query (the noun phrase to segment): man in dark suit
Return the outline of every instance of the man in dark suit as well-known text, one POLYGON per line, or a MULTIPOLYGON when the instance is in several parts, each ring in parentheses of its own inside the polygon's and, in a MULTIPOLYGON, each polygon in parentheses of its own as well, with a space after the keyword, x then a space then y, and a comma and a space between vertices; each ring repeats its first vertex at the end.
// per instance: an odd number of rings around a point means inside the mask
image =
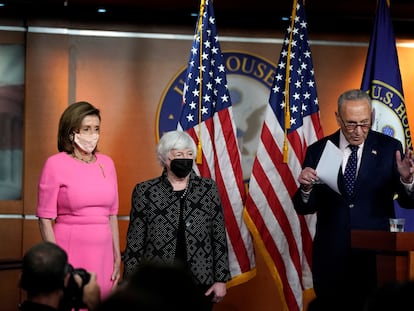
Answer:
POLYGON ((381 230, 389 230, 389 218, 395 217, 393 200, 396 194, 398 202, 403 208, 414 208, 413 174, 414 168, 412 151, 407 149, 404 156, 401 143, 393 138, 371 130, 372 118, 372 106, 370 96, 361 90, 350 90, 339 96, 336 119, 340 129, 334 133, 316 142, 308 147, 302 169, 298 179, 300 187, 293 199, 296 211, 300 214, 308 214, 317 212, 317 221, 313 247, 312 271, 315 291, 320 309, 328 309, 342 307, 349 310, 361 310, 366 296, 376 285, 376 277, 375 254, 369 252, 350 249, 350 233, 352 229, 381 230), (344 155, 342 166, 338 173, 338 193, 325 184, 320 183, 316 169, 319 160, 328 140, 342 150, 344 155), (355 148, 354 166, 357 170, 349 178, 346 172, 346 165, 351 154, 351 148, 355 148), (346 185, 348 181, 352 181, 352 176, 357 176, 354 185, 346 185))

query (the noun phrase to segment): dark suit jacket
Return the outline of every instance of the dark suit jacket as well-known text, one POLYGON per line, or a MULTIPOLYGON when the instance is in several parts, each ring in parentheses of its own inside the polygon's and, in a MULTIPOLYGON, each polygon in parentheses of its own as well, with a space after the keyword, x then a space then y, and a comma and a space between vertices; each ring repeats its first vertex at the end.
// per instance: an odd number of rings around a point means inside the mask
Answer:
MULTIPOLYGON (((173 264, 176 256, 177 242, 177 232, 179 224, 180 206, 180 200, 175 194, 165 172, 160 177, 137 184, 132 192, 132 206, 130 214, 130 221, 127 234, 127 242, 124 257, 124 278, 128 277, 139 265, 147 261, 160 263, 173 264)), ((216 183, 212 179, 200 177, 191 171, 183 218, 185 225, 185 242, 188 264, 196 283, 203 285, 211 285, 215 282, 227 282, 230 278, 227 242, 223 211, 216 183)))
MULTIPOLYGON (((313 257, 312 266, 315 291, 332 290, 337 283, 339 287, 347 282, 352 282, 351 277, 355 267, 351 257, 350 240, 351 229, 383 230, 389 230, 388 218, 394 217, 394 208, 393 201, 394 195, 398 193, 398 200, 401 206, 407 208, 414 208, 414 200, 408 196, 400 180, 400 176, 397 169, 395 152, 399 149, 402 153, 402 145, 398 140, 380 133, 370 130, 364 145, 353 197, 349 197, 337 193, 324 184, 314 185, 307 203, 302 202, 300 190, 294 195, 294 204, 296 211, 300 214, 308 214, 317 212, 317 221, 313 247, 313 257)), ((318 141, 308 147, 303 167, 316 167, 328 139, 339 147, 339 130, 333 134, 318 141)), ((341 169, 338 173, 338 182, 340 190, 343 194, 343 177, 341 169)))

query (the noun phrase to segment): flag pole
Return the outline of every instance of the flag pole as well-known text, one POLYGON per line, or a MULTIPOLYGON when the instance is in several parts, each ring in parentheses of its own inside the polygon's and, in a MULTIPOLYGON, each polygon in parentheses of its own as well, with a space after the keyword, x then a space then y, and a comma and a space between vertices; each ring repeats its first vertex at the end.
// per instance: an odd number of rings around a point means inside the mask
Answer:
POLYGON ((217 261, 213 271, 219 279, 227 281, 227 288, 246 282, 256 274, 253 242, 243 218, 243 211, 245 199, 245 192, 240 150, 237 144, 237 129, 234 120, 230 92, 227 81, 226 74, 225 58, 221 51, 217 30, 212 0, 199 0, 200 4, 200 12, 195 25, 193 40, 187 66, 187 72, 183 88, 182 107, 177 128, 187 132, 199 147, 195 147, 198 151, 193 168, 195 174, 210 179, 209 184, 218 191, 220 198, 220 208, 216 209, 218 220, 222 210, 225 223, 225 227, 219 226, 217 234, 225 233, 227 242, 216 240, 213 251, 219 253, 228 249, 228 260, 217 261), (202 159, 202 163, 197 162, 197 158, 202 159), (230 273, 231 281, 229 278, 228 269, 230 273))
POLYGON ((249 183, 249 191, 246 203, 245 220, 257 243, 258 249, 262 254, 279 291, 283 310, 302 311, 304 307, 304 301, 314 298, 312 274, 312 242, 317 214, 300 215, 294 210, 292 198, 298 189, 296 180, 300 172, 300 164, 304 162, 305 148, 324 136, 319 117, 319 109, 313 65, 307 30, 306 14, 302 0, 295 0, 292 16, 292 23, 288 24, 274 76, 267 109, 249 183), (283 161, 284 140, 288 143, 289 151, 288 164, 283 161), (285 111, 289 111, 291 120, 287 120, 285 111), (284 133, 289 125, 288 140, 284 133), (273 239, 268 237, 283 237, 283 239, 273 239), (292 96, 288 97, 289 91, 292 96))
POLYGON ((199 94, 198 117, 198 138, 197 149, 196 164, 202 164, 202 149, 201 134, 202 112, 202 100, 203 78, 202 65, 203 49, 203 28, 202 30, 203 25, 202 21, 204 13, 205 7, 205 0, 201 0, 197 32, 200 38, 199 41, 199 80, 200 78, 199 87, 199 94))
POLYGON ((290 81, 290 58, 292 43, 292 39, 296 14, 297 0, 294 0, 293 5, 290 30, 291 29, 289 38, 288 51, 286 70, 285 91, 285 103, 284 112, 285 116, 284 127, 284 133, 283 156, 283 163, 288 163, 288 145, 287 130, 290 129, 290 105, 289 101, 290 95, 289 85, 290 81))

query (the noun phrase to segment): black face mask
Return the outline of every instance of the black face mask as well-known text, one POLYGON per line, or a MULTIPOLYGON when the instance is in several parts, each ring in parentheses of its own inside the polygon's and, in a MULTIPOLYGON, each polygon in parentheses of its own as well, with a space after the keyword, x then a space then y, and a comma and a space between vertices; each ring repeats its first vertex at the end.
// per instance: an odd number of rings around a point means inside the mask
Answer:
POLYGON ((182 178, 186 177, 191 171, 192 169, 193 163, 193 159, 179 158, 171 160, 170 166, 171 170, 177 177, 182 178))

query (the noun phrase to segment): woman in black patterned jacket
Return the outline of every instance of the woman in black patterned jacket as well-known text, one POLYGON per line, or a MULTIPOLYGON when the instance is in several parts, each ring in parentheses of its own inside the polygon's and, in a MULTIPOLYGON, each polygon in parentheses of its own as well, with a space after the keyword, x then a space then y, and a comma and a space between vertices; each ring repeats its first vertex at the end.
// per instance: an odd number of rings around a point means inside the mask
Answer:
POLYGON ((169 264, 183 264, 191 273, 195 282, 202 290, 207 302, 206 310, 211 310, 214 302, 219 302, 226 294, 226 283, 230 278, 228 259, 228 253, 223 211, 216 183, 211 179, 198 176, 192 169, 196 153, 196 147, 192 138, 186 133, 182 131, 172 131, 164 134, 160 140, 157 149, 158 159, 163 168, 162 176, 136 184, 132 194, 132 205, 128 230, 126 248, 124 255, 124 280, 141 264, 148 261, 169 264))

